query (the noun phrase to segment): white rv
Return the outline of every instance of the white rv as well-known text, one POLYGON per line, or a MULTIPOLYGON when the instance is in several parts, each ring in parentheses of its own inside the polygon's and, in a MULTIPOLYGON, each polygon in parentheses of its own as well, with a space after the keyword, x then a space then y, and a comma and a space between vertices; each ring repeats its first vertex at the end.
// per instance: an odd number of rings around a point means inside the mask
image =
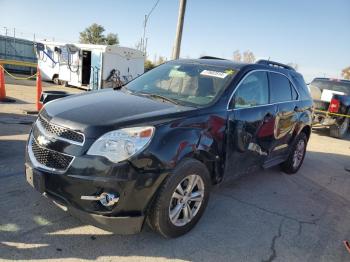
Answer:
POLYGON ((67 85, 88 89, 98 89, 108 87, 114 87, 127 82, 144 73, 144 65, 145 55, 140 51, 135 49, 113 45, 72 44, 49 42, 45 42, 36 43, 36 48, 38 60, 38 64, 44 80, 49 80, 67 85))

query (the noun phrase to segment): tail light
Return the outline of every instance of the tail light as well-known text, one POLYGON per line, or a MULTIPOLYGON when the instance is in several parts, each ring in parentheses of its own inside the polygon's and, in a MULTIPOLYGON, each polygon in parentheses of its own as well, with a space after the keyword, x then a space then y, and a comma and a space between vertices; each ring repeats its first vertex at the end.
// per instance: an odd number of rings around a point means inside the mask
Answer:
POLYGON ((331 113, 337 113, 339 110, 340 105, 340 101, 334 98, 332 98, 330 103, 328 111, 331 113))

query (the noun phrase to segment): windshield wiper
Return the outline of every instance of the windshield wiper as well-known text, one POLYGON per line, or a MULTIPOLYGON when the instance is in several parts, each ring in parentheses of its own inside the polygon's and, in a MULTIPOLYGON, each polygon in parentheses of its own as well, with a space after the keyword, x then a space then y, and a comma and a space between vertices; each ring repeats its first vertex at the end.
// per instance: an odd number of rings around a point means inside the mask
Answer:
POLYGON ((126 83, 120 85, 112 88, 115 90, 121 90, 122 88, 126 88, 124 87, 128 84, 126 83))
POLYGON ((137 92, 133 94, 137 94, 147 96, 154 98, 157 98, 165 100, 174 104, 178 105, 181 104, 177 101, 173 99, 169 98, 168 97, 157 94, 149 93, 140 92, 137 92))

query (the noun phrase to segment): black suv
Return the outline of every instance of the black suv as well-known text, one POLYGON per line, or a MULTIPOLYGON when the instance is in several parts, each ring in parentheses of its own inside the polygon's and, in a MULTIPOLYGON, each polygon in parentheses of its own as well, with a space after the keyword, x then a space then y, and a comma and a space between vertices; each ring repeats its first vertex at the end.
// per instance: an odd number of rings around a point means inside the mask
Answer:
POLYGON ((191 230, 201 217, 207 205, 211 186, 246 173, 256 167, 265 168, 280 164, 283 170, 289 174, 296 173, 302 164, 311 130, 312 112, 312 100, 302 76, 290 67, 275 62, 262 60, 254 64, 240 64, 217 58, 207 57, 202 59, 170 61, 146 73, 119 89, 106 89, 68 97, 49 102, 41 111, 30 133, 26 153, 26 180, 39 191, 51 198, 59 205, 64 206, 74 215, 87 222, 110 231, 122 234, 139 232, 147 220, 151 228, 166 237, 177 237, 191 230))

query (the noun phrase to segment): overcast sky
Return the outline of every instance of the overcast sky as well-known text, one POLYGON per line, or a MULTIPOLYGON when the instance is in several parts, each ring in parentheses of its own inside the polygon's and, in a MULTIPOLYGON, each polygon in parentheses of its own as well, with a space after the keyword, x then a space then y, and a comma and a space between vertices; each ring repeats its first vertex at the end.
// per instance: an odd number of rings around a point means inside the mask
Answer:
MULTIPOLYGON (((298 64, 300 72, 304 74, 307 81, 317 76, 340 77, 340 70, 350 65, 350 0, 344 0, 281 0, 277 1, 271 0, 188 0, 184 28, 181 53, 181 57, 187 57, 196 58, 203 54, 227 58, 231 58, 234 51, 238 49, 242 51, 250 49, 258 58, 267 58, 286 63, 292 62, 298 64)), ((79 32, 91 24, 95 22, 104 26, 107 33, 112 32, 118 34, 122 46, 134 47, 142 35, 144 15, 149 12, 156 0, 110 0, 106 1, 78 0, 71 1, 67 0, 56 1, 42 0, 29 1, 11 0, 0 0, 0 35, 5 33, 4 27, 8 27, 8 34, 12 35, 15 27, 17 37, 33 38, 34 32, 38 39, 47 39, 68 42, 77 42, 79 38, 79 32)), ((174 41, 178 10, 178 0, 161 0, 152 14, 147 27, 148 47, 149 57, 152 61, 155 55, 160 55, 170 58, 174 41)))

